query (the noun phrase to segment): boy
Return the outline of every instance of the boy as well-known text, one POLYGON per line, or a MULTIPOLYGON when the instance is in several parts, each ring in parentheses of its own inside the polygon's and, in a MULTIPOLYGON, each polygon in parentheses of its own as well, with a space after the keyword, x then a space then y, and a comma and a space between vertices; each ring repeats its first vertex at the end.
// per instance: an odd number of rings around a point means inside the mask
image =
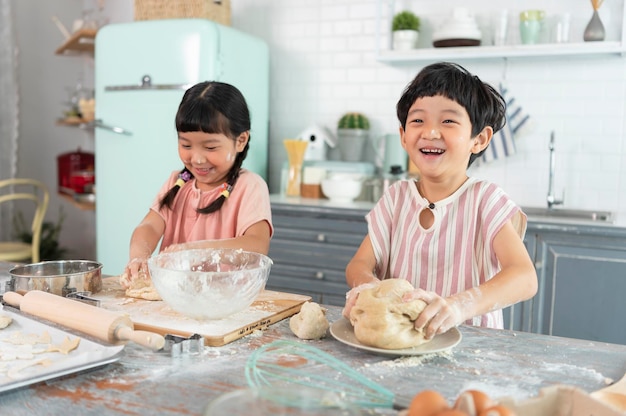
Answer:
POLYGON ((344 314, 347 318, 360 290, 387 278, 407 279, 417 289, 404 299, 421 299, 428 304, 415 322, 415 328, 424 330, 428 339, 462 323, 497 328, 503 328, 502 308, 533 297, 537 290, 537 275, 520 235, 513 223, 521 218, 523 235, 526 217, 517 205, 496 185, 467 176, 467 167, 484 152, 493 136, 505 124, 505 102, 498 92, 459 65, 450 63, 435 63, 424 68, 406 88, 397 104, 401 144, 420 173, 419 180, 398 181, 391 186, 367 216, 368 234, 346 269, 346 281, 352 289, 348 294, 344 314))

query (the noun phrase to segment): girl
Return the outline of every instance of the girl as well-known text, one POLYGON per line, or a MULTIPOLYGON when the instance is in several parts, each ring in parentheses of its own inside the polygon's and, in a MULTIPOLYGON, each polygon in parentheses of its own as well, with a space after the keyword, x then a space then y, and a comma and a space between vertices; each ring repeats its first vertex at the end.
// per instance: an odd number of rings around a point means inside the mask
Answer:
POLYGON ((407 87, 397 105, 401 143, 420 173, 419 181, 398 181, 391 186, 367 216, 368 234, 346 269, 346 279, 352 290, 348 293, 344 314, 347 318, 360 290, 387 278, 401 278, 410 281, 416 289, 408 298, 424 300, 428 305, 414 323, 429 338, 462 323, 499 328, 503 327, 502 308, 534 296, 537 289, 536 271, 514 223, 521 217, 522 235, 525 230, 525 216, 503 191, 494 184, 468 177, 466 170, 486 149, 494 133, 504 126, 505 104, 503 98, 491 87, 458 65, 449 63, 437 63, 425 67, 407 87))
POLYGON ((187 90, 179 106, 175 121, 178 134, 178 154, 185 168, 179 172, 173 172, 163 186, 148 213, 132 234, 130 245, 130 259, 121 282, 124 287, 129 287, 131 281, 147 274, 147 261, 161 240, 160 251, 173 251, 198 248, 235 248, 267 254, 273 230, 267 184, 259 175, 241 168, 249 149, 250 131, 250 115, 245 99, 239 90, 231 85, 219 82, 202 82, 187 90))

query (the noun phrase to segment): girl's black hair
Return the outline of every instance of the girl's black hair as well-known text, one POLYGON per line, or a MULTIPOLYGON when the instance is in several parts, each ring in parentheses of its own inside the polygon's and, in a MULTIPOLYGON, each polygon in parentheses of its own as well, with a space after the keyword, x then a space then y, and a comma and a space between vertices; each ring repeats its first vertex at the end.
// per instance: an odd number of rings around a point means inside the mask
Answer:
MULTIPOLYGON (((235 87, 229 84, 215 81, 207 81, 196 84, 186 91, 179 106, 175 120, 177 132, 201 132, 213 134, 223 134, 235 141, 243 133, 250 130, 251 126, 249 109, 242 93, 235 87)), ((229 193, 233 190, 240 174, 241 166, 247 155, 249 148, 249 139, 242 152, 237 153, 234 163, 227 175, 226 182, 229 193)), ((185 168, 179 173, 179 180, 164 196, 160 202, 160 208, 166 206, 171 210, 173 201, 181 186, 194 176, 185 168)), ((227 198, 223 193, 205 208, 197 208, 197 212, 205 214, 214 212, 220 209, 227 198)))
MULTIPOLYGON (((505 126, 506 120, 506 103, 502 96, 489 84, 485 83, 458 64, 446 62, 441 62, 425 66, 406 88, 396 106, 397 116, 403 128, 406 128, 408 112, 410 108, 418 98, 438 96, 442 96, 452 100, 464 107, 469 116, 472 127, 471 134, 473 138, 487 126, 492 126, 494 134, 505 126)), ((486 148, 479 153, 470 155, 468 167, 485 152, 486 148)))

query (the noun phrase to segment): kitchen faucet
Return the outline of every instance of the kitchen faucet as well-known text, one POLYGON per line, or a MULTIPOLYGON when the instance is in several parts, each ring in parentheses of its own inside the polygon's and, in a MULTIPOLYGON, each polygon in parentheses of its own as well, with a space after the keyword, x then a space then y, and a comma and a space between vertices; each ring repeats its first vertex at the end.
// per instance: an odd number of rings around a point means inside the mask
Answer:
POLYGON ((551 132, 549 147, 550 153, 549 176, 549 185, 547 199, 548 208, 551 209, 555 205, 559 205, 563 204, 564 200, 564 191, 561 199, 557 199, 553 193, 554 183, 555 159, 554 135, 554 131, 551 132))

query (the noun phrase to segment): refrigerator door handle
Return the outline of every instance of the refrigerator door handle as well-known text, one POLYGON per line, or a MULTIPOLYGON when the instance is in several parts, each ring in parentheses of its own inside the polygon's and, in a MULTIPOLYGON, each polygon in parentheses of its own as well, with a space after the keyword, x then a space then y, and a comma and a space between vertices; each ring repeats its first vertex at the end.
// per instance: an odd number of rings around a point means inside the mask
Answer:
POLYGON ((105 86, 105 91, 111 92, 112 91, 124 91, 143 90, 141 91, 150 90, 186 90, 194 84, 157 84, 155 85, 144 86, 142 85, 131 85, 109 86, 105 86))
POLYGON ((123 135, 131 136, 132 132, 123 128, 105 124, 99 119, 95 120, 94 121, 94 127, 109 130, 115 133, 123 135))
POLYGON ((185 90, 191 87, 193 84, 152 84, 152 80, 150 75, 144 75, 141 80, 141 84, 125 85, 105 86, 105 91, 120 91, 143 90, 177 90, 181 89, 185 90))

